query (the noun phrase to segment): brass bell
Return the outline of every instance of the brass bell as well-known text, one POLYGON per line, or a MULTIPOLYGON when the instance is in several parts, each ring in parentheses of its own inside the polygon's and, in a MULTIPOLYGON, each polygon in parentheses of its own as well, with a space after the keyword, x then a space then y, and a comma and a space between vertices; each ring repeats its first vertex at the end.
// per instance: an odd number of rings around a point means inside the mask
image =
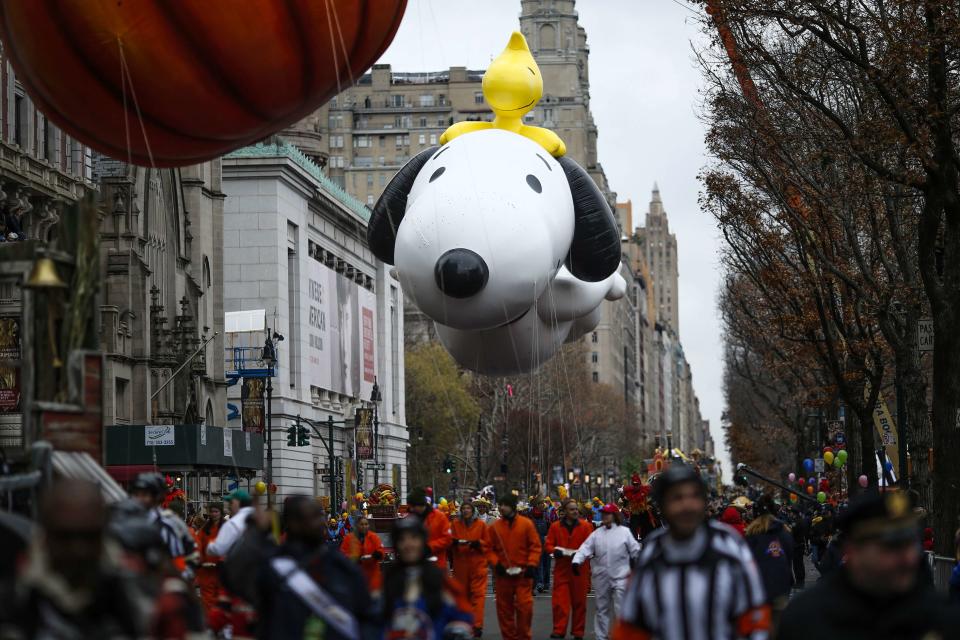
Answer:
POLYGON ((40 257, 34 263, 32 270, 28 279, 24 286, 33 289, 63 289, 68 286, 61 279, 58 273, 56 265, 54 261, 48 257, 40 257))

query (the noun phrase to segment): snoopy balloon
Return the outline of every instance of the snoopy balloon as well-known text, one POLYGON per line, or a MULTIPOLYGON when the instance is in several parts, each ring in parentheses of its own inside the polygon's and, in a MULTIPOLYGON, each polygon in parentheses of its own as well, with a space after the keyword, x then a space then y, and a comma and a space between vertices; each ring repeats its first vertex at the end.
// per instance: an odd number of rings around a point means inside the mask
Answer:
POLYGON ((573 341, 597 326, 601 301, 620 299, 627 288, 620 274, 620 233, 606 200, 584 169, 563 154, 563 142, 551 131, 522 124, 522 116, 534 106, 542 93, 542 78, 521 34, 514 32, 504 53, 492 63, 483 80, 484 93, 496 116, 494 123, 458 123, 445 132, 441 147, 427 148, 409 161, 392 179, 375 205, 368 229, 368 245, 379 259, 394 266, 405 295, 434 322, 443 345, 462 366, 488 375, 508 375, 534 370, 552 357, 564 342, 573 341))

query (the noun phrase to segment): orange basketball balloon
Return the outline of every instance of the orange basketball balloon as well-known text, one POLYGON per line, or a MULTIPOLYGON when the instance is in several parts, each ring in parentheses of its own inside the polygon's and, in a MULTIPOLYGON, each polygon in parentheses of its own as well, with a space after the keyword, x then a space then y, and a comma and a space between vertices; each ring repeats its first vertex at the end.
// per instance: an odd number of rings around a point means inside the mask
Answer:
POLYGON ((0 3, 0 37, 19 78, 39 108, 71 136, 110 156, 149 166, 180 166, 204 161, 264 138, 305 117, 367 70, 392 41, 407 4, 404 0, 5 0, 0 3))

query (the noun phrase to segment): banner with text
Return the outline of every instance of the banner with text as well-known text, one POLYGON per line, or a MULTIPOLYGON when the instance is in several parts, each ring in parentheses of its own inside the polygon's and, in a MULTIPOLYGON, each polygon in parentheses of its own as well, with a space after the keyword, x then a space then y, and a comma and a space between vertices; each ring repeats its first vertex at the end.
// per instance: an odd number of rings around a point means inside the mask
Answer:
POLYGON ((373 421, 374 414, 372 409, 366 408, 357 408, 355 415, 355 436, 356 458, 359 460, 369 460, 374 459, 374 444, 373 421))
POLYGON ((310 384, 319 388, 354 397, 369 399, 376 374, 376 298, 374 293, 317 261, 310 258, 308 262, 306 295, 301 296, 302 330, 302 342, 306 357, 306 377, 310 384))
POLYGON ((263 433, 265 428, 265 409, 264 398, 266 378, 243 378, 241 390, 241 399, 242 409, 241 414, 243 431, 263 433))

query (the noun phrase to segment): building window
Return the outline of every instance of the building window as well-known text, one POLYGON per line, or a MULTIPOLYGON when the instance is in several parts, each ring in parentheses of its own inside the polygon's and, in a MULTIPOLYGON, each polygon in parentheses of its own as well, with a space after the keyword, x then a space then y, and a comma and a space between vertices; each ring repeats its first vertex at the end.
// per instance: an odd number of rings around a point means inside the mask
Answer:
POLYGON ((474 95, 475 104, 482 104, 484 103, 484 99, 483 94, 481 91, 477 91, 474 95))
POLYGON ((598 336, 597 332, 592 332, 591 338, 591 342, 596 343, 598 342, 598 336))
POLYGON ((420 117, 419 122, 419 126, 422 127, 426 127, 427 125, 427 118, 425 117, 420 117))
POLYGON ((392 95, 392 103, 394 107, 403 107, 405 103, 403 95, 399 94, 392 95))
POLYGON ((344 137, 341 135, 334 135, 330 137, 330 148, 343 148, 344 144, 344 137))
POLYGON ((115 378, 115 416, 117 421, 126 421, 130 419, 128 389, 128 381, 121 378, 115 378))
POLYGON ((438 104, 441 106, 445 106, 447 102, 445 94, 439 94, 438 99, 438 104))
POLYGON ((599 382, 599 373, 595 371, 593 372, 592 373, 592 382, 597 383, 599 382))
POLYGON ((403 140, 404 136, 402 135, 397 135, 396 138, 396 142, 395 147, 399 148, 403 146, 403 140))
POLYGON ((597 352, 592 352, 591 357, 592 364, 593 363, 598 363, 599 357, 597 352))
POLYGON ((437 119, 437 126, 442 127, 446 126, 448 124, 452 124, 452 118, 450 118, 450 122, 448 123, 446 119, 442 116, 437 119))
POLYGON ((419 97, 419 103, 421 107, 430 107, 434 106, 434 96, 430 94, 424 94, 419 97))
POLYGON ((379 138, 379 146, 382 147, 380 148, 385 147, 385 135, 380 135, 379 138))
POLYGON ((367 187, 372 187, 374 182, 374 177, 373 172, 367 172, 367 187))
POLYGON ((367 206, 373 207, 374 203, 374 198, 372 194, 367 196, 367 206))
POLYGON ((552 108, 544 108, 543 111, 544 122, 553 122, 553 112, 552 108))
POLYGON ((556 29, 554 25, 549 23, 541 26, 539 37, 539 48, 542 50, 554 50, 556 47, 556 29))
POLYGON ((21 95, 16 95, 14 105, 14 143, 22 148, 26 139, 26 120, 27 122, 26 106, 27 102, 25 96, 21 95))
POLYGON ((419 143, 420 145, 424 145, 426 140, 425 134, 419 134, 419 143))
POLYGON ((430 134, 430 144, 432 145, 436 145, 437 143, 437 136, 434 132, 433 134, 430 134))
POLYGON ((385 166, 385 157, 383 156, 379 156, 378 159, 378 165, 382 167, 383 166, 385 166))
POLYGON ((380 175, 379 182, 381 187, 385 187, 386 183, 387 174, 385 173, 381 173, 380 175))

